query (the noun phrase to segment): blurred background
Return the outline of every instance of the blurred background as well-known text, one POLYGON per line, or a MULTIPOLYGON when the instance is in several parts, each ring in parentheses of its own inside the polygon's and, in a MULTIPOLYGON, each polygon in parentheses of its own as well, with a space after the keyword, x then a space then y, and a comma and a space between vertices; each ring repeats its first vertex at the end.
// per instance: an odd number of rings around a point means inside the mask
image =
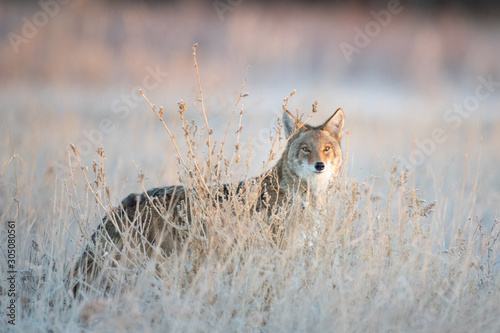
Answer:
MULTIPOLYGON (((74 143, 81 153, 83 163, 90 166, 99 146, 104 146, 108 179, 116 203, 129 192, 140 191, 136 169, 145 173, 147 187, 177 183, 177 167, 173 145, 146 102, 137 92, 141 88, 154 104, 165 106, 167 125, 182 139, 177 102, 182 99, 187 105, 186 117, 203 126, 196 73, 193 63, 193 45, 198 42, 197 55, 205 104, 216 139, 222 139, 245 78, 242 126, 241 146, 252 144, 249 175, 259 174, 270 148, 269 135, 281 115, 283 99, 296 90, 288 105, 288 109, 309 115, 316 99, 319 111, 311 120, 314 125, 322 122, 340 106, 344 109, 348 133, 343 142, 347 155, 348 174, 361 181, 374 175, 376 189, 384 190, 394 157, 411 170, 411 179, 428 201, 444 198, 446 203, 437 214, 444 220, 459 214, 492 220, 496 215, 500 198, 499 154, 500 134, 500 3, 492 1, 269 1, 231 0, 201 1, 122 1, 43 0, 0 2, 0 168, 14 156, 15 168, 10 165, 3 171, 0 201, 24 185, 38 204, 50 199, 52 188, 71 175, 75 162, 68 145, 74 143), (16 178, 19 173, 27 175, 23 184, 21 178, 16 178)), ((234 119, 229 140, 234 140, 238 122, 234 119)), ((247 169, 243 161, 235 170, 236 176, 247 169)))

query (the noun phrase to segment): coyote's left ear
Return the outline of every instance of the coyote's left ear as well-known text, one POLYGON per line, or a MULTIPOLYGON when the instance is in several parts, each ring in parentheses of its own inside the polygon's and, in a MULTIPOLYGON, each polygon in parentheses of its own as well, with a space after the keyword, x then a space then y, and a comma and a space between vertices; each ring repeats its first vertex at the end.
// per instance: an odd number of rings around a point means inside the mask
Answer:
POLYGON ((326 131, 330 133, 330 135, 336 139, 338 141, 340 141, 342 137, 342 133, 344 125, 344 115, 343 110, 340 108, 336 110, 336 111, 321 127, 321 129, 326 131))

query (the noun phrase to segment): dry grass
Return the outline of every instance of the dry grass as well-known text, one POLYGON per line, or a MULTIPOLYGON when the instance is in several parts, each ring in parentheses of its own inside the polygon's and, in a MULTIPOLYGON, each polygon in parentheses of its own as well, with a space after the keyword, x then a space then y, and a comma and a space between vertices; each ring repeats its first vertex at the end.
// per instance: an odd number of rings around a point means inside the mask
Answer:
MULTIPOLYGON (((500 326, 499 225, 497 217, 500 189, 498 144, 500 137, 497 91, 456 130, 447 129, 448 139, 418 167, 408 171, 392 157, 408 157, 418 142, 430 136, 434 128, 443 126, 442 113, 474 92, 478 77, 498 74, 497 23, 482 24, 445 11, 433 21, 423 20, 421 14, 404 11, 351 65, 339 53, 339 43, 353 40, 353 26, 363 26, 370 18, 369 11, 350 6, 305 8, 254 6, 245 1, 221 22, 210 5, 148 6, 136 3, 122 6, 72 1, 16 55, 6 40, 0 45, 2 82, 0 136, 0 253, 6 257, 7 220, 16 220, 16 326, 8 328, 16 332, 121 331, 220 331, 312 331, 496 332, 500 326), (301 108, 318 98, 321 103, 314 108, 324 115, 340 105, 346 112, 345 162, 342 174, 320 210, 294 205, 289 212, 279 211, 271 218, 250 214, 248 203, 235 198, 216 207, 192 193, 195 209, 189 241, 181 252, 169 256, 143 257, 142 252, 126 249, 122 261, 110 262, 102 274, 110 289, 98 285, 74 301, 64 279, 106 211, 130 193, 178 182, 199 189, 252 177, 268 169, 283 144, 271 110, 279 112, 280 98, 295 87, 299 93, 290 100, 290 109, 301 108), (145 101, 129 108, 127 116, 110 111, 122 95, 131 95, 131 87, 142 84, 148 66, 158 66, 171 75, 146 94, 154 102, 167 103, 153 114, 145 101), (68 144, 90 141, 86 134, 108 117, 116 128, 102 137, 104 148, 96 146, 78 162, 68 144), (199 39, 204 40, 205 64, 199 63, 203 81, 191 79, 192 61, 184 51, 199 39), (251 97, 235 83, 249 63, 252 67, 247 88, 251 97), (283 226, 277 238, 269 231, 270 223, 283 226), (236 99, 226 97, 235 91, 236 99)), ((4 30, 20 32, 20 16, 32 17, 38 6, 25 13, 14 5, 4 5, 4 30)), ((0 260, 0 331, 4 327, 9 299, 4 276, 6 260, 0 260)))
MULTIPOLYGON (((461 207, 455 206, 452 219, 439 216, 448 205, 448 193, 439 193, 434 202, 426 202, 396 161, 391 163, 389 184, 376 194, 376 178, 356 179, 345 163, 342 175, 319 209, 292 205, 288 212, 278 211, 270 218, 250 214, 249 204, 235 197, 219 205, 208 204, 205 197, 192 192, 191 197, 195 211, 189 237, 182 251, 166 258, 160 254, 152 259, 125 247, 123 258, 104 269, 103 276, 111 284, 108 289, 99 286, 86 292, 81 299, 72 299, 65 283, 65 273, 85 244, 105 210, 116 204, 107 169, 110 161, 101 147, 92 166, 72 165, 65 180, 47 174, 40 180, 20 156, 13 154, 5 159, 1 180, 2 220, 17 220, 18 269, 17 331, 231 331, 463 331, 495 331, 499 325, 498 306, 499 290, 498 267, 500 227, 498 220, 486 221, 461 213, 464 206, 474 206, 479 189, 462 200, 461 207), (269 224, 281 225, 283 232, 276 237, 269 230, 269 224)), ((193 111, 180 102, 179 110, 185 140, 177 140, 163 120, 163 108, 152 107, 177 149, 178 180, 191 188, 206 189, 234 178, 232 165, 244 163, 246 157, 239 157, 239 146, 226 135, 232 131, 239 138, 244 111, 241 103, 243 87, 233 110, 233 115, 241 114, 237 125, 230 116, 225 136, 218 142, 207 118, 201 126, 185 120, 184 116, 193 111), (224 145, 236 145, 235 153, 226 157, 224 145)), ((269 147, 276 147, 269 155, 271 161, 281 143, 278 128, 269 147)), ((8 297, 0 297, 0 307, 3 320, 8 297)), ((346 158, 350 163, 349 139, 344 143, 346 158)), ((145 189, 143 173, 138 170, 141 187, 145 189)), ((2 247, 7 233, 2 226, 2 247)), ((6 271, 5 261, 0 261, 1 271, 6 271)))

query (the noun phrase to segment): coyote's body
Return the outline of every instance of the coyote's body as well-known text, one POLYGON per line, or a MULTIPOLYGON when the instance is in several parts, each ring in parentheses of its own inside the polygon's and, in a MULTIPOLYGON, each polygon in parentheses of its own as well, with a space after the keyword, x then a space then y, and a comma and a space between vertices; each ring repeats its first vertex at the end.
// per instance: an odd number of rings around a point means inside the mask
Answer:
MULTIPOLYGON (((254 183, 259 184, 257 190, 251 193, 256 194, 253 210, 272 214, 275 208, 282 205, 295 195, 309 196, 308 201, 313 203, 326 194, 326 190, 339 172, 342 162, 342 154, 340 143, 344 122, 343 110, 339 109, 323 125, 315 127, 294 121, 286 111, 283 116, 283 123, 288 142, 282 156, 273 168, 263 175, 254 179, 254 183)), ((144 248, 158 247, 166 254, 179 249, 182 242, 186 237, 191 215, 197 213, 190 208, 189 190, 182 186, 169 186, 160 188, 155 188, 141 194, 131 194, 124 199, 119 207, 108 213, 92 236, 91 241, 71 273, 71 278, 83 273, 84 280, 89 280, 99 269, 99 260, 114 250, 123 248, 123 234, 137 233, 136 238, 144 248)), ((225 199, 231 193, 241 196, 249 196, 251 192, 246 190, 249 182, 243 182, 231 185, 222 185, 215 189, 213 199, 220 201, 225 199)))

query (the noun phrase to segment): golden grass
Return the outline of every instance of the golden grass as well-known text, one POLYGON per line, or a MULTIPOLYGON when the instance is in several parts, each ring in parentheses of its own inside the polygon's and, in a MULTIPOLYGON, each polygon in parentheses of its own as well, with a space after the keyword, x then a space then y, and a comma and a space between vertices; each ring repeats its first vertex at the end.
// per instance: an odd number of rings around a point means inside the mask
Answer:
MULTIPOLYGON (((198 212, 193 218, 190 237, 180 253, 147 257, 126 247, 122 259, 103 269, 103 277, 111 284, 108 289, 98 286, 73 300, 65 284, 65 273, 82 250, 105 211, 116 205, 117 194, 106 168, 114 162, 100 147, 89 169, 82 160, 68 168, 67 178, 61 180, 57 173, 47 173, 37 180, 34 166, 14 151, 10 154, 3 151, 0 195, 2 221, 13 220, 17 221, 17 331, 204 331, 208 332, 247 331, 406 331, 495 331, 500 325, 498 313, 499 285, 498 268, 500 227, 498 220, 486 221, 472 214, 481 187, 477 186, 453 208, 452 215, 447 214, 450 193, 435 191, 435 201, 426 202, 423 195, 408 177, 408 172, 389 159, 390 175, 387 186, 379 186, 377 178, 358 179, 351 167, 357 161, 351 159, 350 136, 344 142, 346 162, 341 176, 318 210, 293 204, 289 212, 279 211, 271 218, 250 214, 248 204, 235 197, 225 203, 214 206, 192 192, 191 197, 198 212), (270 223, 282 226, 278 239, 269 231, 270 223)), ((231 129, 239 138, 244 110, 241 104, 242 88, 222 140, 217 142, 203 107, 204 124, 185 121, 184 116, 194 111, 181 102, 179 108, 184 137, 184 149, 163 120, 163 108, 152 107, 177 149, 178 180, 187 186, 207 189, 231 179, 234 165, 244 163, 245 157, 240 157, 238 143, 230 141, 227 134, 231 129), (226 157, 224 147, 235 143, 234 155, 226 157), (231 121, 239 109, 241 117, 237 126, 231 121)), ((268 145, 274 148, 263 168, 267 169, 280 145, 279 128, 268 145)), ((1 317, 9 299, 2 288, 0 301, 1 317)), ((140 186, 146 190, 145 176, 138 168, 140 186)), ((7 236, 2 225, 1 234, 2 250, 7 236)), ((465 175, 463 181, 464 186, 477 176, 465 175)), ((0 271, 7 271, 5 261, 0 261, 0 271)))

